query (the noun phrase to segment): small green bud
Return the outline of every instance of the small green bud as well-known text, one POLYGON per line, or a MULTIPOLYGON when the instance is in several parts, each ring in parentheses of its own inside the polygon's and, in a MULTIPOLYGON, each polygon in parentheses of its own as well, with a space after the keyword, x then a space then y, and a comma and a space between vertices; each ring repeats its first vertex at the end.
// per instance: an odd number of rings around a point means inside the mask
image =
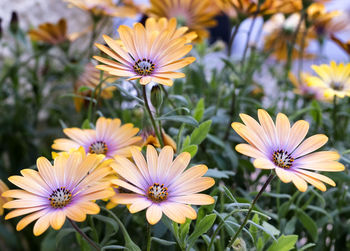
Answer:
POLYGON ((13 34, 17 33, 19 27, 19 23, 18 16, 17 12, 13 11, 11 15, 10 24, 10 30, 13 34))
POLYGON ((241 238, 237 238, 234 242, 232 246, 232 248, 236 251, 245 251, 247 250, 245 241, 241 238))
POLYGON ((159 85, 154 85, 151 90, 151 102, 153 106, 157 109, 162 105, 163 99, 162 95, 162 91, 159 85))

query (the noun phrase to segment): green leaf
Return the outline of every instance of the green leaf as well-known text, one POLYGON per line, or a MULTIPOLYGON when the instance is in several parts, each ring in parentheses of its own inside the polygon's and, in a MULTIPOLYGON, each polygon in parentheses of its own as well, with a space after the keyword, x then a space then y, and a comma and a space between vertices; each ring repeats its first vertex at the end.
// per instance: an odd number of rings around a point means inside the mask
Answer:
POLYGON ((190 146, 185 146, 187 147, 183 148, 181 152, 187 152, 191 154, 191 157, 195 157, 193 156, 197 153, 198 149, 198 146, 196 145, 188 145, 190 146))
POLYGON ((302 247, 297 250, 299 251, 303 251, 313 247, 317 245, 314 243, 309 243, 307 244, 302 247))
POLYGON ((225 186, 223 184, 223 187, 222 187, 226 196, 233 202, 237 202, 237 201, 234 197, 230 190, 225 186))
POLYGON ((195 109, 193 113, 193 117, 199 122, 202 120, 204 113, 205 108, 204 104, 204 100, 202 97, 197 104, 195 109))
POLYGON ((160 244, 165 246, 176 245, 176 242, 164 240, 156 237, 152 237, 151 240, 156 242, 160 243, 160 244))
POLYGON ((126 249, 126 247, 118 245, 110 245, 106 246, 105 245, 102 249, 101 247, 101 251, 109 250, 113 250, 126 249))
POLYGON ((90 123, 88 119, 85 119, 81 127, 83 129, 91 129, 91 127, 90 123))
POLYGON ((102 221, 108 224, 113 227, 114 231, 118 233, 119 227, 118 223, 114 220, 112 218, 101 215, 92 215, 92 217, 98 219, 96 220, 102 221))
MULTIPOLYGON (((59 232, 56 236, 56 247, 57 247, 61 240, 68 235, 75 232, 76 230, 73 228, 64 228, 59 231, 59 232)), ((82 228, 81 231, 85 233, 86 232, 92 229, 89 227, 84 227, 86 228, 82 228)))
POLYGON ((199 125, 198 128, 194 129, 194 130, 191 135, 191 144, 198 145, 204 140, 209 132, 211 125, 212 121, 211 120, 207 120, 199 125))
POLYGON ((170 116, 162 116, 155 119, 155 120, 166 121, 171 121, 184 123, 193 126, 198 126, 198 123, 193 117, 185 115, 184 116, 180 115, 174 115, 170 116))
POLYGON ((272 225, 267 222, 264 221, 262 225, 265 229, 269 231, 272 235, 274 235, 278 236, 280 233, 281 232, 272 225))
POLYGON ((190 145, 190 137, 188 136, 186 136, 185 140, 183 142, 182 148, 184 148, 190 145))
POLYGON ((196 241, 201 235, 205 233, 211 228, 215 221, 217 216, 215 215, 217 214, 209 214, 204 217, 198 222, 197 222, 194 230, 192 234, 190 235, 188 239, 188 245, 189 243, 188 251, 193 246, 196 241))
POLYGON ((294 248, 295 245, 298 239, 298 236, 296 235, 287 235, 289 236, 282 235, 282 236, 278 238, 278 240, 273 243, 268 249, 267 251, 288 251, 294 248))
POLYGON ((314 220, 303 211, 299 209, 297 211, 297 216, 299 220, 306 229, 310 235, 312 237, 313 241, 317 241, 318 237, 317 230, 317 226, 314 220))
POLYGON ((190 226, 192 221, 193 220, 187 219, 185 223, 181 225, 180 226, 179 233, 179 237, 182 243, 186 243, 185 242, 186 237, 189 232, 190 226))
POLYGON ((211 177, 220 179, 225 178, 229 178, 230 176, 234 176, 235 174, 234 172, 230 171, 226 171, 215 169, 208 169, 207 173, 204 175, 207 177, 211 177))

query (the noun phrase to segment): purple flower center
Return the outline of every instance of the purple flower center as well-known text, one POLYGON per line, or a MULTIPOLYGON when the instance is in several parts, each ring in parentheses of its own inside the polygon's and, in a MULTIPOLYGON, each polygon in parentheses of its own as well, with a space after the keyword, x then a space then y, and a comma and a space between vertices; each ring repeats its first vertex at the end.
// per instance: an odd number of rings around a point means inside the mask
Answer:
POLYGON ((53 191, 49 198, 50 203, 52 207, 56 209, 58 208, 62 208, 69 204, 71 200, 72 196, 71 192, 67 189, 64 187, 60 187, 53 191))
POLYGON ((286 152, 288 151, 280 150, 276 150, 273 154, 272 159, 273 157, 273 162, 279 167, 285 169, 290 169, 294 161, 294 159, 291 155, 291 153, 286 152))
POLYGON ((105 142, 101 141, 97 141, 93 143, 92 143, 89 148, 89 153, 96 154, 102 154, 106 155, 106 154, 108 150, 107 144, 105 142))
POLYGON ((140 60, 136 61, 134 66, 133 67, 134 71, 139 75, 144 76, 152 75, 150 74, 154 71, 155 65, 151 60, 144 58, 142 60, 138 59, 140 60))
POLYGON ((148 196, 152 201, 156 202, 160 202, 166 200, 168 195, 168 188, 163 185, 165 184, 154 183, 153 185, 149 187, 148 192, 148 196))

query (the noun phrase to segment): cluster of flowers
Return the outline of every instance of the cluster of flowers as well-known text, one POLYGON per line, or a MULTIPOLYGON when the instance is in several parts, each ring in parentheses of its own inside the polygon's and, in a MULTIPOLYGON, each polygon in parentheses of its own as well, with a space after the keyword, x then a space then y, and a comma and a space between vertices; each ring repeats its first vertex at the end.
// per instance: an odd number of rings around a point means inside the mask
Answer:
MULTIPOLYGON (((98 214, 100 209, 95 200, 108 199, 115 204, 126 204, 132 214, 147 208, 146 217, 149 224, 156 224, 161 218, 163 213, 176 223, 184 223, 187 218, 196 219, 196 212, 190 205, 206 205, 214 203, 214 199, 209 195, 200 193, 214 185, 214 179, 202 176, 209 170, 205 165, 196 165, 188 168, 191 157, 187 152, 178 153, 174 160, 174 148, 166 145, 159 152, 151 145, 146 146, 146 158, 142 155, 143 139, 138 135, 139 129, 130 124, 122 124, 119 119, 108 119, 101 117, 97 120, 95 129, 65 128, 64 132, 70 139, 56 139, 52 148, 63 152, 53 154, 53 164, 44 157, 37 158, 37 170, 25 169, 21 171, 22 176, 11 176, 9 181, 22 189, 8 190, 2 184, 4 198, 14 198, 15 200, 6 199, 3 208, 14 209, 6 215, 6 219, 28 214, 17 224, 17 230, 21 230, 35 220, 34 235, 41 235, 50 225, 55 229, 60 229, 67 218, 80 222, 85 220, 87 214, 98 214)), ((97 56, 93 58, 102 63, 95 68, 112 76, 125 77, 129 80, 137 80, 144 86, 151 82, 169 86, 173 84, 173 79, 185 77, 185 74, 176 71, 195 61, 195 57, 184 57, 193 49, 190 43, 206 35, 205 28, 215 25, 211 20, 218 12, 210 11, 213 3, 209 0, 177 1, 160 1, 154 0, 149 11, 151 15, 163 18, 157 19, 152 17, 146 20, 145 25, 137 22, 132 28, 122 24, 118 29, 120 39, 116 40, 104 35, 105 44, 95 44, 99 49, 111 58, 97 56), (177 25, 183 19, 188 27, 177 25)), ((323 175, 308 170, 321 171, 343 171, 345 166, 338 162, 339 154, 334 151, 315 151, 325 145, 328 139, 325 135, 315 135, 305 139, 310 125, 304 120, 297 121, 292 127, 286 115, 278 114, 275 123, 265 110, 258 110, 258 121, 245 114, 240 115, 244 124, 233 122, 231 127, 248 143, 235 146, 237 151, 254 159, 254 167, 262 169, 273 169, 279 178, 286 183, 292 182, 301 191, 307 191, 307 182, 324 192, 326 189, 325 183, 335 187, 334 181, 323 175)), ((310 76, 306 82, 318 88, 324 88, 327 95, 349 95, 350 85, 350 66, 336 65, 332 62, 330 66, 315 66, 314 70, 319 74, 320 78, 310 76)), ((283 1, 266 1, 261 6, 253 1, 233 1, 230 2, 239 18, 265 13, 270 14, 272 9, 279 9, 278 4, 283 1)), ((111 15, 127 14, 134 11, 132 4, 123 6, 123 10, 108 8, 112 1, 98 1, 94 4, 89 5, 82 0, 69 0, 72 4, 93 11, 95 16, 104 13, 111 15)), ((32 38, 46 37, 47 41, 53 41, 48 29, 56 36, 61 32, 66 37, 65 21, 60 21, 55 29, 44 24, 38 31, 31 31, 32 38)), ((288 1, 292 4, 298 1, 288 1)), ((298 5, 291 5, 297 9, 298 5)))

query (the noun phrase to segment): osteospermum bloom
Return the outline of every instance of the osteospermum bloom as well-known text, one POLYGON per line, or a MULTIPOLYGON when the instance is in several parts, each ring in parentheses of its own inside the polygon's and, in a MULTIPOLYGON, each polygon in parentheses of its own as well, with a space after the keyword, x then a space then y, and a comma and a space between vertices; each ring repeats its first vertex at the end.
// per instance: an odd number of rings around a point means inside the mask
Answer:
POLYGON ((56 157, 53 166, 46 158, 42 157, 37 159, 37 165, 38 171, 30 169, 23 169, 21 172, 22 176, 13 176, 9 177, 9 181, 22 189, 7 190, 2 196, 15 198, 15 200, 5 203, 4 208, 15 209, 7 214, 5 219, 9 219, 23 215, 27 215, 18 222, 17 227, 17 231, 21 230, 33 221, 37 220, 33 229, 34 235, 38 236, 45 232, 50 225, 56 230, 61 228, 67 218, 74 221, 81 222, 86 219, 86 214, 95 214, 99 213, 100 208, 94 201, 108 197, 114 194, 107 188, 110 187, 110 182, 101 182, 102 179, 112 171, 109 166, 99 167, 104 157, 103 155, 92 154, 85 156, 85 152, 79 150, 74 152, 62 154, 56 157))
POLYGON ((30 36, 31 40, 35 41, 42 42, 54 45, 59 44, 68 40, 69 38, 67 34, 67 24, 65 19, 61 19, 56 23, 58 24, 48 23, 44 23, 40 25, 37 29, 33 29, 28 32, 29 36, 30 36))
POLYGON ((169 19, 173 18, 177 19, 179 24, 189 27, 190 31, 195 31, 198 36, 198 40, 201 40, 203 38, 208 37, 208 33, 207 29, 216 25, 215 17, 218 13, 218 8, 215 8, 211 0, 172 0, 164 1, 154 0, 150 0, 151 7, 146 13, 151 17, 157 17, 155 18, 165 17, 169 19))
POLYGON ((128 0, 120 1, 120 4, 116 5, 114 4, 113 0, 63 0, 73 6, 77 7, 83 10, 91 12, 93 15, 97 16, 101 16, 106 15, 104 16, 125 17, 131 17, 135 16, 138 12, 138 8, 134 4, 132 0, 128 0))
POLYGON ((98 65, 96 68, 107 72, 112 75, 125 77, 129 77, 128 80, 140 79, 140 84, 145 85, 151 82, 159 83, 165 85, 171 86, 173 83, 172 78, 184 78, 185 74, 176 71, 193 62, 196 58, 192 57, 183 57, 191 51, 192 45, 187 44, 188 38, 184 36, 174 37, 176 27, 170 26, 161 32, 154 30, 149 31, 140 23, 136 23, 133 28, 123 25, 120 26, 118 30, 121 40, 114 40, 108 36, 104 35, 103 37, 109 48, 101 44, 95 44, 98 48, 114 59, 112 60, 98 56, 93 57, 106 65, 98 65))
MULTIPOLYGON (((284 15, 279 13, 271 17, 264 25, 264 30, 267 34, 264 38, 264 50, 272 53, 270 54, 278 60, 286 60, 288 56, 288 46, 290 42, 294 40, 295 32, 297 31, 299 22, 301 17, 299 13, 292 14, 286 19, 284 15)), ((295 41, 295 45, 293 46, 291 55, 293 59, 300 57, 301 49, 303 44, 304 49, 308 47, 310 40, 314 38, 314 33, 309 30, 305 30, 306 28, 304 24, 300 25, 295 41)), ((304 51, 302 55, 305 58, 312 58, 313 55, 304 51)))
POLYGON ((63 151, 68 151, 79 148, 81 146, 85 149, 86 153, 104 154, 107 158, 112 158, 117 155, 130 156, 130 148, 142 139, 140 136, 134 136, 138 133, 139 129, 134 127, 132 123, 121 125, 120 119, 107 119, 101 116, 96 123, 96 129, 65 128, 63 131, 70 139, 56 139, 52 147, 53 149, 63 151))
MULTIPOLYGON (((74 93, 78 95, 74 97, 74 102, 76 110, 80 111, 83 104, 85 100, 84 97, 91 97, 91 93, 94 89, 98 87, 100 83, 100 71, 96 69, 92 63, 89 63, 84 66, 83 72, 75 82, 74 85, 74 93), (87 90, 80 90, 84 87, 89 89, 87 90)), ((113 97, 113 91, 117 88, 114 86, 109 86, 107 85, 117 79, 113 77, 104 76, 104 78, 108 78, 100 85, 100 97, 104 99, 109 99, 113 97)))
POLYGON ((157 152, 153 146, 149 145, 147 147, 146 161, 140 151, 136 150, 132 150, 132 154, 135 164, 123 157, 116 157, 116 162, 112 166, 122 179, 117 179, 110 181, 120 187, 130 191, 130 193, 117 193, 110 201, 120 204, 128 204, 130 213, 135 213, 147 208, 146 215, 147 221, 151 224, 156 224, 161 218, 163 213, 172 220, 181 224, 185 222, 186 218, 195 219, 197 215, 195 210, 189 204, 206 205, 214 203, 214 199, 208 195, 198 193, 212 187, 215 182, 211 177, 201 177, 206 173, 208 169, 205 165, 197 165, 185 170, 189 163, 191 158, 190 154, 186 152, 179 154, 173 162, 173 149, 169 146, 165 146, 158 156, 157 152))
POLYGON ((7 202, 11 200, 10 199, 2 196, 2 193, 10 189, 8 187, 1 179, 0 181, 0 216, 3 215, 4 211, 3 205, 7 202))
POLYGON ((307 183, 309 183, 322 191, 326 191, 325 183, 335 187, 334 181, 324 175, 308 170, 319 171, 326 171, 335 172, 344 170, 344 166, 337 161, 340 157, 338 153, 333 151, 323 151, 312 153, 316 150, 322 147, 328 140, 327 135, 319 134, 310 137, 304 140, 309 128, 309 123, 303 120, 299 120, 291 127, 287 116, 281 113, 277 115, 276 123, 275 124, 269 114, 264 110, 260 109, 258 112, 259 123, 251 117, 245 114, 239 114, 244 124, 236 122, 232 123, 232 128, 249 144, 238 144, 235 150, 254 159, 254 167, 262 169, 274 169, 278 177, 285 183, 293 182, 298 189, 303 192, 307 190, 307 183))
POLYGON ((318 76, 309 76, 306 80, 307 84, 315 88, 319 88, 323 93, 326 98, 331 99, 335 96, 342 98, 346 96, 350 96, 350 63, 345 65, 344 63, 337 64, 333 61, 331 61, 330 65, 323 64, 319 66, 315 65, 312 65, 312 69, 316 72, 318 76))

